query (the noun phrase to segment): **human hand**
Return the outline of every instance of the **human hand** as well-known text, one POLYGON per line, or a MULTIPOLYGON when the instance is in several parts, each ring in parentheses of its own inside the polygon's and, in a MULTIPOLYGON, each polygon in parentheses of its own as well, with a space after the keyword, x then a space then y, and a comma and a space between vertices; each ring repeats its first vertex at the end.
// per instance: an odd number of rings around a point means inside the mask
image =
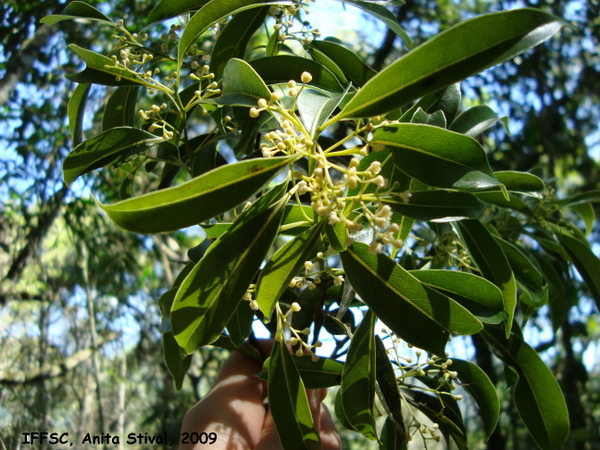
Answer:
MULTIPOLYGON (((210 446, 212 450, 221 449, 244 449, 270 450, 281 448, 271 413, 263 404, 267 394, 266 383, 255 376, 261 369, 259 363, 249 357, 237 352, 233 352, 220 371, 215 384, 206 396, 190 409, 183 420, 182 433, 214 433, 217 437, 216 442, 210 446)), ((326 389, 307 390, 307 393, 315 427, 319 433, 324 450, 337 450, 341 448, 341 442, 328 409, 322 402, 327 393, 326 389)), ((183 444, 179 449, 186 450, 206 448, 206 444, 183 444)))

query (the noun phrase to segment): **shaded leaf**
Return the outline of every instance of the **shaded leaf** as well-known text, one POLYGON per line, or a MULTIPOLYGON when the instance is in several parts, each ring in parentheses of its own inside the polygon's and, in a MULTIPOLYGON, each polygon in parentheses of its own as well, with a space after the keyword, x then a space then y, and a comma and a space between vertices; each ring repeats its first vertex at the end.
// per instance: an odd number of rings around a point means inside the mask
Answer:
POLYGON ((240 59, 233 58, 227 62, 223 72, 222 93, 221 97, 213 99, 214 103, 225 105, 248 106, 256 107, 258 99, 262 98, 269 100, 271 93, 265 83, 252 67, 246 62, 240 59))
POLYGON ((305 387, 301 379, 293 357, 289 352, 283 338, 275 340, 269 367, 268 389, 269 395, 269 405, 281 444, 283 448, 305 449, 316 449, 321 448, 319 435, 315 429, 305 387))
POLYGON ((515 277, 507 259, 499 244, 482 223, 477 220, 467 220, 458 222, 458 230, 463 242, 466 246, 471 258, 479 269, 483 277, 494 283, 502 292, 504 303, 504 309, 507 315, 506 328, 506 336, 510 334, 517 302, 517 289, 515 277))
POLYGON ((276 236, 280 224, 283 207, 283 200, 270 207, 257 212, 251 208, 241 215, 230 229, 210 247, 204 256, 184 280, 178 290, 171 311, 171 319, 173 332, 180 346, 189 354, 201 347, 215 341, 226 326, 260 267, 276 236))
MULTIPOLYGON (((314 362, 310 355, 304 355, 300 357, 294 357, 294 361, 306 389, 314 389, 327 388, 339 385, 341 381, 344 363, 332 359, 320 357, 314 362)), ((270 358, 268 358, 263 365, 263 371, 257 375, 260 379, 268 380, 268 369, 270 362, 270 358)))
POLYGON ((486 439, 488 439, 494 430, 499 420, 500 408, 500 403, 496 389, 486 373, 477 365, 467 361, 456 358, 452 358, 452 364, 450 369, 457 372, 459 380, 464 388, 476 402, 479 408, 486 432, 486 439))
POLYGON ((335 119, 369 117, 387 113, 427 94, 464 79, 494 65, 504 62, 537 45, 554 35, 564 24, 560 19, 544 11, 532 9, 521 9, 484 15, 463 22, 444 31, 406 54, 367 82, 347 104, 335 119))
POLYGON ((469 137, 437 127, 418 124, 403 123, 381 128, 375 131, 371 143, 385 146, 391 149, 396 166, 406 174, 428 185, 443 188, 472 190, 500 186, 500 182, 495 178, 483 149, 477 141, 469 137))
POLYGON ((348 48, 340 44, 326 40, 313 40, 310 44, 311 47, 321 52, 333 61, 352 82, 355 86, 361 86, 376 74, 374 70, 367 66, 363 60, 354 52, 348 48))
POLYGON ((476 137, 500 120, 497 115, 496 112, 486 105, 478 105, 470 108, 463 112, 450 124, 449 129, 466 135, 472 137, 476 137))
POLYGON ((150 24, 154 22, 174 17, 197 9, 211 0, 161 0, 150 12, 146 20, 146 24, 150 24))
POLYGON ((506 186, 507 190, 521 192, 538 192, 545 189, 545 184, 540 178, 532 174, 523 172, 513 171, 497 171, 493 173, 499 181, 506 186))
POLYGON ((135 124, 137 95, 139 90, 139 86, 123 86, 117 88, 110 96, 104 110, 102 122, 102 129, 105 131, 112 128, 123 127, 133 127, 135 124))
POLYGON ((542 289, 545 281, 537 266, 524 254, 524 249, 495 235, 496 240, 500 245, 517 279, 531 289, 535 291, 538 291, 542 289))
POLYGON ((568 435, 569 431, 569 417, 565 401, 561 390, 555 378, 536 352, 516 334, 512 333, 508 340, 499 329, 486 328, 483 335, 495 352, 511 368, 518 374, 518 379, 514 388, 514 400, 520 415, 528 430, 538 446, 544 449, 550 449, 559 448, 568 435))
POLYGON ((219 167, 183 184, 112 204, 101 206, 118 226, 129 231, 141 233, 157 233, 171 231, 195 225, 214 217, 236 206, 249 198, 276 175, 279 171, 294 159, 286 157, 249 159, 219 167))
POLYGON ((86 102, 90 91, 91 85, 87 84, 79 84, 75 89, 68 102, 68 113, 70 134, 73 140, 73 145, 76 146, 80 144, 82 140, 83 121, 86 108, 86 102))
POLYGON ((185 381, 185 376, 192 362, 192 355, 184 355, 172 332, 163 333, 163 351, 166 364, 169 371, 173 378, 177 391, 181 390, 184 379, 185 381))
POLYGON ((566 251, 571 261, 578 271, 585 282, 592 296, 595 300, 597 309, 600 310, 600 260, 591 249, 587 241, 583 242, 580 240, 566 234, 562 234, 557 237, 561 244, 566 251))
POLYGON ((226 326, 228 332, 232 343, 236 346, 241 346, 252 332, 252 326, 255 316, 254 312, 248 302, 243 301, 238 306, 229 320, 226 326))
POLYGON ((110 129, 76 146, 66 157, 63 164, 63 174, 65 182, 68 186, 80 176, 91 171, 111 164, 133 154, 142 152, 163 139, 141 129, 128 127, 119 127, 110 129))
POLYGON ((303 89, 298 96, 297 104, 301 119, 309 133, 314 137, 320 125, 327 120, 342 100, 343 95, 335 95, 331 96, 312 89, 303 89))
POLYGON ((341 383, 341 393, 342 405, 344 414, 352 428, 372 440, 378 439, 373 411, 374 405, 376 374, 376 354, 374 328, 376 317, 370 309, 358 327, 351 341, 343 371, 341 383))
POLYGON ((116 24, 112 20, 97 9, 87 3, 80 1, 71 1, 60 14, 47 16, 41 19, 41 23, 52 24, 67 20, 80 19, 86 19, 100 22, 116 27, 116 24))

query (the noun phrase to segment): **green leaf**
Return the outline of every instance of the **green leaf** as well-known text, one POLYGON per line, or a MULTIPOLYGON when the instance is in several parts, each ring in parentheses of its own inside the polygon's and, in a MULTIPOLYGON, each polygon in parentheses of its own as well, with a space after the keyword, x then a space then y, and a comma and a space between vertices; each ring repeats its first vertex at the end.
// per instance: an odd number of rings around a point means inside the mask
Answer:
POLYGON ((261 78, 251 66, 246 62, 240 59, 233 58, 229 60, 223 71, 222 93, 221 97, 213 99, 215 103, 225 105, 247 106, 256 107, 258 99, 262 98, 269 100, 271 93, 267 86, 261 78))
POLYGON ((215 341, 220 335, 238 306, 247 289, 257 273, 277 234, 281 219, 284 200, 257 213, 252 207, 240 215, 232 227, 219 239, 214 243, 182 283, 177 292, 171 311, 172 328, 179 345, 189 354, 201 347, 215 341))
POLYGON ((293 278, 303 266, 305 261, 309 259, 312 254, 319 237, 325 221, 321 221, 301 234, 293 238, 277 250, 262 270, 256 286, 257 293, 256 298, 260 309, 263 313, 266 321, 269 321, 277 302, 293 278))
MULTIPOLYGON (((437 99, 432 105, 428 107, 423 106, 428 113, 442 112, 449 125, 454 119, 459 109, 461 101, 462 95, 460 87, 460 83, 454 83, 442 91, 441 95, 437 93, 430 97, 437 99)), ((421 100, 427 100, 428 96, 421 100)))
POLYGON ((280 55, 260 58, 251 61, 250 64, 267 84, 286 83, 290 80, 295 80, 299 83, 301 79, 301 74, 305 71, 309 72, 312 76, 311 86, 315 86, 329 91, 338 92, 342 92, 344 87, 336 76, 328 69, 319 63, 311 59, 290 55, 278 54, 280 55))
POLYGON ((398 388, 398 383, 395 372, 384 345, 380 337, 375 335, 376 357, 376 379, 381 393, 386 406, 386 410, 392 415, 387 418, 394 423, 396 429, 395 433, 402 442, 406 445, 407 439, 406 430, 402 413, 402 407, 400 394, 398 388))
POLYGON ((463 307, 448 297, 423 285, 412 275, 384 254, 371 255, 366 244, 356 243, 340 254, 349 281, 365 303, 374 311, 378 318, 400 337, 413 345, 438 355, 442 355, 450 331, 462 334, 473 334, 482 329, 482 323, 463 307))
POLYGON ((419 220, 439 222, 449 222, 467 219, 475 219, 479 217, 483 211, 484 205, 478 198, 468 193, 439 190, 412 192, 408 204, 400 199, 383 198, 383 201, 391 206, 393 210, 403 215, 419 220))
POLYGON ((514 389, 514 401, 522 419, 537 445, 543 449, 552 449, 559 448, 569 434, 569 415, 562 392, 555 378, 534 349, 514 333, 507 340, 499 330, 486 327, 483 335, 495 352, 509 366, 518 374, 518 380, 514 389))
POLYGON ((238 58, 243 59, 248 42, 249 43, 252 36, 260 27, 263 23, 270 7, 266 6, 265 7, 243 11, 233 16, 231 20, 218 36, 211 54, 210 65, 210 70, 215 76, 215 80, 220 80, 224 69, 228 61, 234 58, 238 58))
POLYGON ((408 449, 406 440, 403 439, 401 434, 398 431, 397 427, 393 421, 388 417, 385 421, 381 434, 381 439, 380 450, 406 450, 408 449))
POLYGON ((306 391, 295 364, 294 358, 289 352, 283 338, 275 340, 271 359, 270 357, 268 386, 269 398, 269 407, 283 448, 306 449, 316 449, 321 448, 320 436, 315 429, 306 391))
POLYGON ((558 202, 563 205, 572 205, 586 203, 600 203, 600 189, 598 189, 577 194, 560 201, 558 202))
POLYGON ((350 81, 357 86, 361 86, 376 74, 374 70, 367 66, 363 60, 354 52, 348 48, 344 46, 334 42, 326 40, 313 40, 310 44, 309 52, 314 53, 314 48, 329 58, 332 62, 336 64, 350 81))
POLYGON ((68 105, 68 113, 70 134, 73 140, 73 145, 76 146, 80 144, 82 140, 83 121, 86 108, 86 102, 90 91, 91 85, 87 84, 79 84, 74 91, 69 100, 68 105))
POLYGON ((66 157, 63 164, 63 174, 66 185, 70 185, 80 176, 91 171, 113 163, 132 154, 143 152, 153 145, 163 140, 152 134, 140 129, 127 127, 118 127, 106 131, 76 146, 66 157))
MULTIPOLYGON (((320 357, 314 362, 311 355, 303 355, 300 357, 294 357, 294 361, 304 385, 308 389, 316 389, 327 388, 340 385, 341 380, 344 367, 344 363, 332 359, 320 357)), ((268 380, 268 369, 270 362, 269 357, 262 366, 267 369, 257 375, 260 379, 268 380)))
POLYGON ((499 181, 506 186, 507 190, 519 192, 537 192, 545 190, 545 185, 543 181, 535 175, 528 173, 516 171, 497 171, 493 173, 499 181))
POLYGON ((478 366, 470 362, 452 357, 452 364, 449 369, 457 372, 461 384, 478 405, 484 425, 486 433, 486 441, 490 437, 498 422, 500 411, 500 403, 495 385, 491 381, 486 373, 478 366))
POLYGON ((146 24, 148 25, 152 23, 184 14, 193 10, 196 10, 203 5, 209 2, 211 0, 161 0, 152 10, 149 14, 146 20, 146 24))
POLYGON ((446 128, 447 123, 443 112, 439 110, 432 114, 427 113, 421 108, 419 107, 409 122, 413 123, 426 124, 442 128, 446 128))
POLYGON ((399 37, 400 37, 406 49, 411 50, 413 47, 413 42, 409 36, 399 24, 397 19, 388 9, 381 5, 369 1, 353 0, 342 0, 355 6, 363 10, 378 19, 384 22, 387 27, 391 30, 399 37))
POLYGON ((527 257, 522 248, 495 235, 495 240, 499 243, 517 279, 533 291, 541 291, 545 283, 545 281, 537 266, 527 257))
POLYGON ((192 362, 192 355, 187 355, 183 354, 172 332, 163 333, 163 348, 164 356, 167 367, 173 378, 177 391, 181 390, 184 379, 185 381, 185 376, 192 362))
MULTIPOLYGON (((275 4, 289 4, 292 2, 280 0, 211 0, 203 5, 191 18, 187 24, 180 38, 178 49, 178 67, 181 67, 185 56, 191 45, 195 42, 198 37, 218 22, 229 16, 251 8, 275 4)), ((196 2, 197 7, 199 2, 196 2)))
POLYGON ((294 161, 294 157, 276 157, 251 159, 221 166, 183 184, 112 204, 102 206, 112 220, 123 229, 139 233, 158 233, 176 230, 198 224, 231 209, 249 198, 268 182, 283 168, 294 161))
POLYGON ((509 336, 513 321, 517 300, 517 289, 516 280, 507 258, 499 244, 483 224, 478 220, 467 220, 458 222, 457 232, 458 230, 462 241, 466 246, 471 258, 479 269, 483 277, 494 283, 502 292, 504 304, 504 309, 507 315, 506 328, 506 335, 509 336))
POLYGON ((327 95, 316 90, 310 89, 303 89, 297 99, 298 109, 303 123, 305 127, 314 138, 319 126, 328 119, 339 104, 343 98, 343 95, 327 95))
POLYGON ((250 306, 249 303, 244 301, 240 303, 227 323, 226 327, 232 342, 235 346, 241 346, 244 342, 252 332, 252 326, 255 316, 254 312, 250 306))
POLYGON ((82 19, 89 19, 87 20, 97 21, 116 27, 116 24, 108 17, 94 7, 82 1, 71 1, 65 8, 61 14, 57 15, 50 15, 41 19, 41 23, 50 24, 55 24, 65 20, 82 19))
POLYGON ((580 203, 576 204, 568 205, 568 207, 576 213, 583 221, 586 229, 585 234, 588 238, 593 228, 595 223, 596 217, 594 208, 591 203, 580 203))
POLYGON ((566 234, 562 234, 557 237, 561 244, 566 251, 571 261, 585 282, 592 296, 595 300, 598 310, 600 310, 600 259, 594 254, 587 241, 583 242, 580 240, 566 234))
POLYGON ((501 186, 500 182, 495 178, 483 149, 479 143, 472 138, 451 131, 428 125, 403 123, 381 128, 375 131, 371 143, 385 145, 392 150, 396 166, 406 174, 428 185, 443 188, 470 190, 501 186))
POLYGON ((106 131, 112 128, 123 127, 133 127, 135 124, 137 95, 139 90, 139 86, 123 86, 117 88, 110 96, 105 108, 102 123, 102 130, 106 131))
POLYGON ((332 121, 347 118, 371 117, 389 112, 423 96, 462 80, 487 68, 508 60, 548 39, 562 27, 564 22, 552 15, 540 10, 530 9, 521 9, 480 16, 463 22, 440 33, 428 41, 409 52, 367 82, 332 121))
POLYGON ((460 114, 450 125, 449 129, 466 135, 472 137, 476 137, 500 120, 494 110, 492 110, 488 105, 478 105, 470 108, 460 114))
POLYGON ((155 87, 147 81, 139 74, 116 64, 112 59, 98 53, 86 49, 74 44, 70 44, 69 48, 79 55, 87 65, 87 69, 80 73, 72 76, 68 76, 69 80, 80 82, 93 82, 98 84, 117 85, 130 85, 132 84, 150 87, 155 87))
POLYGON ((351 426, 357 431, 372 440, 378 439, 373 411, 374 405, 376 374, 376 353, 374 331, 376 317, 370 309, 358 327, 351 341, 343 371, 341 383, 341 397, 344 414, 351 426))
POLYGON ((475 275, 464 272, 445 270, 413 270, 408 271, 423 284, 440 291, 449 297, 455 300, 467 309, 482 322, 491 323, 497 323, 506 318, 504 311, 503 297, 502 293, 496 285, 485 279, 475 275))

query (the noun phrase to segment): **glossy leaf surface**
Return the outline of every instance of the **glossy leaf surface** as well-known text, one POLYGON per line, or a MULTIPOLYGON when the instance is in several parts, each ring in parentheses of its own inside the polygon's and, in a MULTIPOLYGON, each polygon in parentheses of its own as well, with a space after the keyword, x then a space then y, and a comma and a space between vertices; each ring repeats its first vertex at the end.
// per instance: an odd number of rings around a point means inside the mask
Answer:
POLYGON ((116 24, 108 17, 100 11, 87 3, 80 1, 71 1, 60 14, 47 16, 41 19, 41 23, 53 24, 67 20, 80 19, 84 19, 96 21, 110 25, 114 27, 116 24))
POLYGON ((259 269, 276 236, 280 222, 284 203, 280 201, 274 205, 259 212, 250 209, 240 216, 228 232, 213 244, 204 256, 196 265, 182 283, 178 290, 171 309, 171 319, 173 332, 180 346, 189 354, 201 347, 212 343, 219 337, 241 301, 243 296, 259 269))
POLYGON ((271 179, 292 160, 286 157, 263 158, 247 160, 222 166, 187 182, 177 186, 157 191, 113 204, 102 206, 112 220, 121 228, 140 233, 157 233, 171 231, 191 226, 207 220, 234 207, 251 196, 271 179))
POLYGON ((389 112, 423 96, 466 78, 492 66, 508 60, 548 39, 560 29, 564 23, 556 17, 540 10, 528 9, 522 9, 481 16, 468 20, 446 30, 408 53, 382 71, 361 88, 345 106, 337 118, 371 117, 389 112))
POLYGON ((448 222, 469 219, 475 219, 479 217, 485 205, 476 197, 470 194, 461 192, 454 192, 439 190, 427 191, 413 192, 407 204, 400 199, 394 200, 386 198, 384 201, 390 205, 394 211, 406 216, 419 220, 441 222, 448 222))
POLYGON ((391 149, 396 166, 405 173, 428 185, 443 188, 471 190, 501 186, 500 182, 496 179, 490 167, 484 151, 480 144, 472 138, 437 127, 428 125, 403 123, 384 127, 375 131, 370 145, 383 145, 391 149))

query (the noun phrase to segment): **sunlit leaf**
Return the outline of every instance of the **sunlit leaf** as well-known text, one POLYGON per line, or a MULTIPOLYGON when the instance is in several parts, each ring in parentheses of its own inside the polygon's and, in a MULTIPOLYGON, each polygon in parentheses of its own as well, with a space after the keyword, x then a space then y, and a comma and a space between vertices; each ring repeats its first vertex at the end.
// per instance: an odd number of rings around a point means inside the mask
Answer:
POLYGON ((545 189, 545 184, 540 178, 532 174, 523 172, 513 171, 497 171, 493 173, 499 181, 504 184, 509 191, 526 192, 538 192, 545 189))
POLYGON ((353 428, 368 438, 373 440, 377 439, 377 434, 373 409, 374 405, 376 374, 376 353, 374 331, 376 316, 369 310, 354 334, 350 344, 342 376, 341 387, 341 393, 343 411, 349 423, 353 428))
POLYGON ((548 39, 558 31, 564 24, 560 19, 541 10, 531 9, 521 9, 484 15, 463 22, 440 33, 425 43, 409 52, 368 81, 345 106, 336 119, 364 117, 370 117, 389 112, 423 96, 466 78, 492 66, 508 60, 548 39))
POLYGON ((439 355, 444 353, 444 348, 450 332, 465 334, 475 333, 482 329, 482 323, 463 307, 445 295, 423 285, 412 275, 388 257, 382 254, 372 255, 365 244, 355 243, 340 255, 349 281, 365 303, 373 310, 379 319, 401 338, 415 346, 439 355))
POLYGON ((313 256, 313 251, 325 222, 321 221, 306 231, 290 240, 280 248, 276 252, 261 271, 257 284, 256 291, 256 300, 267 321, 269 320, 273 312, 275 305, 293 278, 303 266, 305 262, 313 256))
POLYGON ((477 137, 501 119, 497 115, 495 111, 486 105, 478 105, 470 108, 463 112, 450 124, 449 129, 473 137, 477 137))
POLYGON ((269 399, 269 405, 281 444, 283 448, 306 449, 317 449, 321 448, 319 435, 315 429, 306 391, 300 376, 293 357, 290 353, 283 339, 276 339, 270 360, 268 385, 269 399))
POLYGON ((171 231, 195 225, 214 217, 234 207, 250 197, 276 175, 279 171, 294 159, 286 157, 251 159, 222 166, 183 184, 112 204, 102 206, 112 220, 121 228, 140 233, 157 233, 171 231))
POLYGON ((223 71, 222 95, 218 98, 213 99, 215 103, 225 105, 248 106, 256 107, 259 98, 269 99, 271 93, 265 83, 252 67, 246 62, 240 59, 232 58, 227 63, 223 71))
POLYGON ((495 178, 483 149, 477 141, 469 137, 437 127, 418 124, 403 123, 381 128, 375 131, 370 145, 383 145, 391 149, 396 166, 406 174, 424 183, 435 187, 472 190, 501 186, 500 182, 495 178))
POLYGON ((555 378, 535 350, 514 333, 507 340, 501 331, 490 327, 485 330, 483 335, 495 352, 508 365, 518 374, 518 380, 514 388, 514 400, 520 415, 528 430, 538 446, 544 449, 558 449, 569 434, 569 416, 562 392, 555 378))
POLYGON ((60 14, 47 16, 41 19, 41 23, 52 24, 67 20, 80 19, 84 19, 101 22, 109 25, 115 27, 118 25, 100 11, 87 3, 80 1, 71 1, 60 14))
POLYGON ((309 46, 321 52, 332 60, 342 71, 346 77, 351 80, 354 85, 361 86, 377 73, 365 64, 363 60, 354 52, 348 48, 340 44, 326 40, 313 40, 309 46))
POLYGON ((310 89, 304 89, 298 96, 298 109, 304 125, 311 135, 314 136, 319 126, 331 115, 342 99, 343 95, 326 95, 318 91, 310 89))
POLYGON ((283 200, 259 212, 247 210, 245 214, 240 215, 232 227, 218 240, 214 243, 181 284, 174 300, 171 312, 171 319, 173 332, 180 346, 189 354, 199 348, 216 340, 226 326, 260 267, 276 236, 280 223, 283 210, 283 200))
POLYGON ((163 140, 148 132, 137 128, 125 127, 119 127, 110 129, 78 145, 67 156, 63 164, 63 174, 65 182, 68 186, 80 176, 91 171, 114 163, 136 153, 142 152, 163 140))

